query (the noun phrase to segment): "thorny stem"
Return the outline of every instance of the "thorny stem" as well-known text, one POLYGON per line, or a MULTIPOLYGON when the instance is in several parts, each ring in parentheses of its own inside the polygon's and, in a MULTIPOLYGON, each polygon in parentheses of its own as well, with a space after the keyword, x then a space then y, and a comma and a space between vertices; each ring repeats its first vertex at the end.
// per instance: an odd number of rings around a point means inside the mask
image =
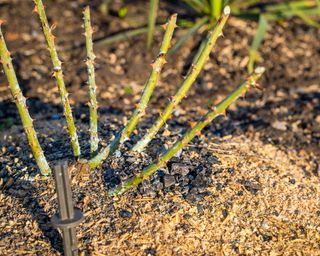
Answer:
MULTIPOLYGON (((5 74, 8 80, 10 90, 16 105, 19 112, 24 129, 27 136, 28 141, 41 173, 45 175, 51 174, 51 170, 44 155, 43 151, 39 143, 36 132, 33 125, 33 121, 29 113, 26 103, 26 99, 23 95, 20 88, 13 66, 9 51, 8 50, 0 27, 0 52, 1 62, 3 66, 5 74)), ((2 22, 0 20, 0 26, 2 22)))
POLYGON ((166 165, 167 162, 184 147, 205 127, 209 124, 218 116, 225 113, 226 109, 235 101, 247 91, 251 86, 255 87, 257 81, 261 76, 264 71, 264 67, 256 68, 255 72, 238 87, 228 96, 222 101, 210 110, 197 124, 184 135, 182 139, 178 141, 154 162, 147 167, 139 174, 130 179, 123 184, 120 185, 110 192, 109 194, 113 196, 117 196, 138 185, 154 173, 160 168, 166 165))
POLYGON ((89 161, 90 168, 94 168, 101 164, 101 162, 114 152, 120 143, 122 143, 127 140, 136 127, 144 113, 153 91, 159 80, 160 74, 164 64, 166 63, 166 57, 168 50, 170 46, 171 39, 176 25, 177 14, 173 14, 168 21, 164 26, 166 30, 157 59, 151 64, 152 68, 151 74, 145 86, 139 103, 133 113, 129 121, 125 127, 115 138, 112 142, 97 155, 89 161))
POLYGON ((198 76, 209 56, 216 41, 218 37, 222 35, 222 30, 229 16, 230 12, 229 6, 226 6, 222 15, 216 24, 209 33, 207 39, 205 46, 200 55, 192 65, 192 67, 188 75, 182 84, 175 96, 173 96, 171 102, 167 106, 164 111, 159 117, 154 124, 148 131, 140 141, 134 146, 132 150, 135 151, 141 152, 146 146, 155 136, 160 129, 166 122, 170 117, 172 113, 176 107, 181 101, 183 99, 198 76))
POLYGON ((48 45, 48 49, 50 53, 53 66, 53 75, 55 78, 59 89, 61 101, 62 101, 64 112, 66 119, 70 138, 75 158, 79 158, 81 153, 76 129, 73 118, 72 114, 72 110, 68 98, 68 93, 66 89, 63 77, 63 73, 61 65, 61 61, 60 61, 56 50, 54 41, 55 37, 52 33, 54 26, 50 28, 43 5, 42 0, 34 0, 36 6, 34 10, 39 16, 42 26, 45 37, 48 45))
POLYGON ((94 61, 96 57, 94 54, 93 49, 92 35, 93 31, 91 26, 90 13, 90 9, 88 5, 84 11, 84 22, 85 34, 86 42, 87 56, 86 62, 88 75, 89 95, 90 101, 89 99, 90 119, 90 151, 93 155, 98 149, 99 140, 98 136, 97 119, 97 111, 98 105, 97 107, 96 90, 95 74, 94 65, 94 61))

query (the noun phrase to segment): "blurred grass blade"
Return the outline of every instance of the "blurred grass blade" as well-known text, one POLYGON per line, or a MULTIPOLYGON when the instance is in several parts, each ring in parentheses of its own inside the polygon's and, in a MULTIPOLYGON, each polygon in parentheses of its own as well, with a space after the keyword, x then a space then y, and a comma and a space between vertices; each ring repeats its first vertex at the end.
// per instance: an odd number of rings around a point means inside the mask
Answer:
MULTIPOLYGON (((318 27, 317 26, 318 23, 312 20, 309 16, 313 16, 320 15, 320 6, 318 2, 316 1, 311 0, 309 1, 294 1, 290 2, 271 5, 267 5, 265 11, 265 17, 269 20, 271 19, 276 20, 293 17, 293 16, 297 16, 304 20, 307 24, 318 27)), ((252 10, 256 12, 260 10, 256 8, 256 9, 252 10)))
MULTIPOLYGON (((257 22, 259 20, 260 16, 260 12, 259 10, 257 11, 244 12, 234 13, 233 11, 233 17, 235 17, 241 19, 255 21, 257 22)), ((269 15, 268 18, 266 14, 263 15, 269 20, 269 15)))
MULTIPOLYGON (((97 40, 94 43, 97 45, 106 45, 120 41, 124 40, 128 40, 129 38, 137 36, 148 32, 148 27, 141 27, 143 28, 138 28, 127 31, 121 32, 103 39, 97 40)), ((156 25, 155 30, 157 30, 161 29, 161 27, 156 25)))
POLYGON ((258 28, 255 35, 249 51, 249 61, 247 66, 248 72, 249 73, 251 74, 253 71, 254 64, 257 58, 258 54, 258 50, 260 45, 263 40, 265 33, 266 33, 268 24, 266 18, 262 15, 260 15, 259 19, 258 28))
POLYGON ((177 42, 174 46, 169 52, 169 54, 172 54, 181 48, 186 41, 195 33, 205 24, 209 21, 209 18, 206 16, 205 16, 197 22, 189 29, 187 31, 177 42))
POLYGON ((284 3, 275 4, 267 6, 267 11, 270 12, 284 12, 291 9, 301 9, 299 10, 305 9, 312 8, 316 7, 317 4, 316 1, 312 0, 304 0, 302 1, 292 1, 284 3))
MULTIPOLYGON (((204 39, 203 41, 202 39, 199 47, 194 57, 193 58, 192 63, 196 63, 198 59, 206 44, 206 40, 204 39)), ((189 73, 191 68, 190 66, 189 73)))
POLYGON ((148 25, 147 42, 147 47, 148 49, 151 47, 153 39, 154 30, 156 21, 157 13, 158 6, 159 0, 150 0, 150 7, 148 19, 148 25))
POLYGON ((302 12, 298 10, 295 11, 296 16, 298 16, 300 18, 306 23, 311 26, 318 28, 320 28, 320 24, 315 21, 309 17, 309 16, 302 12))
MULTIPOLYGON (((273 4, 265 4, 263 14, 267 20, 279 20, 293 17, 294 16, 300 17, 303 20, 308 24, 316 27, 320 24, 311 19, 310 16, 320 16, 320 5, 315 1, 294 1, 285 3, 273 4)), ((247 10, 241 11, 237 2, 237 1, 233 3, 233 15, 236 17, 249 20, 258 20, 261 12, 261 8, 255 7, 257 8, 244 8, 247 10)))
MULTIPOLYGON (((294 14, 300 18, 306 23, 311 26, 313 26, 317 28, 320 28, 320 24, 312 19, 308 15, 308 14, 304 12, 307 11, 309 10, 304 10, 304 8, 302 5, 303 8, 299 8, 298 6, 293 5, 293 2, 292 5, 290 5, 294 14)), ((311 6, 316 8, 310 8, 313 9, 318 10, 318 13, 316 14, 320 14, 320 8, 319 3, 318 1, 317 6, 311 6)))
POLYGON ((224 1, 224 5, 229 4, 232 11, 233 13, 235 10, 240 11, 240 9, 245 10, 243 9, 248 9, 249 7, 258 3, 262 1, 260 0, 248 0, 244 1, 224 1))
POLYGON ((183 2, 184 2, 196 11, 201 14, 205 13, 206 14, 210 14, 210 9, 206 2, 207 1, 195 0, 183 0, 183 2))
POLYGON ((102 1, 98 8, 101 13, 106 16, 109 12, 109 6, 112 1, 113 0, 102 0, 102 1))
POLYGON ((217 20, 221 13, 223 2, 223 0, 209 0, 210 3, 211 13, 212 18, 214 18, 214 20, 217 20))

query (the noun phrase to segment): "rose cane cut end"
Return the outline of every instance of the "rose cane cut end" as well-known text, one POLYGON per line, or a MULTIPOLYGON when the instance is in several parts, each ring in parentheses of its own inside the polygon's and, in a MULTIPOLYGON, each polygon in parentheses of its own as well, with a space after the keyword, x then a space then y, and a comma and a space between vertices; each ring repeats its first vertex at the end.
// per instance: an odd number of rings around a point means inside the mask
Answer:
POLYGON ((172 19, 177 18, 178 14, 177 13, 173 13, 175 14, 172 14, 170 18, 172 19))
POLYGON ((225 6, 223 11, 224 15, 229 15, 231 11, 230 7, 228 5, 226 6, 225 6))

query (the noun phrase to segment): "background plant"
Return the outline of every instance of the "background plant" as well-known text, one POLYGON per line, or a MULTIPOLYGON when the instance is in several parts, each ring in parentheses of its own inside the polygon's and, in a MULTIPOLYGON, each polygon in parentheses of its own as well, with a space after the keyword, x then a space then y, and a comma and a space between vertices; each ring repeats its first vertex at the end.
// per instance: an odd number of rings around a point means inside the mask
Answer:
POLYGON ((227 4, 231 7, 231 15, 237 18, 247 20, 252 20, 258 22, 258 27, 249 50, 249 60, 247 66, 248 72, 252 73, 255 61, 259 58, 258 50, 262 42, 268 26, 268 21, 274 21, 281 22, 281 21, 295 16, 300 18, 309 25, 319 28, 320 24, 311 18, 320 14, 320 5, 318 0, 284 1, 279 1, 279 3, 272 1, 246 0, 245 1, 239 0, 182 0, 186 5, 186 7, 192 9, 200 19, 193 22, 193 24, 180 39, 172 50, 173 52, 179 49, 190 37, 204 26, 214 23, 220 15, 223 6, 227 4))
MULTIPOLYGON (((203 30, 204 27, 211 26, 215 23, 221 14, 223 7, 228 4, 231 9, 231 15, 242 20, 255 21, 258 23, 257 30, 250 46, 248 54, 249 58, 247 65, 248 72, 251 73, 254 67, 254 63, 260 58, 258 50, 263 40, 268 27, 269 21, 275 21, 280 23, 284 20, 294 17, 298 17, 303 20, 306 24, 319 28, 320 24, 312 18, 320 15, 320 7, 319 0, 295 0, 277 1, 243 0, 181 0, 178 2, 184 6, 188 13, 189 19, 181 19, 179 25, 187 30, 170 51, 170 53, 174 53, 182 47, 186 41, 196 33, 203 30)), ((111 43, 120 40, 126 40, 130 37, 142 34, 147 33, 147 47, 151 47, 154 30, 158 28, 156 25, 156 19, 159 0, 150 0, 150 5, 148 17, 148 22, 147 26, 143 26, 135 29, 117 34, 100 41, 99 44, 111 43)), ((203 41, 200 49, 194 56, 195 60, 198 57, 204 44, 203 41)))
MULTIPOLYGON (((139 102, 131 117, 128 122, 115 138, 111 141, 107 147, 103 148, 97 153, 99 141, 97 126, 98 119, 97 110, 96 88, 94 68, 94 62, 95 56, 93 52, 92 37, 93 30, 91 26, 90 11, 88 7, 84 10, 84 26, 86 42, 87 55, 86 62, 88 74, 88 79, 90 118, 90 122, 89 126, 91 151, 93 155, 89 160, 82 159, 77 132, 72 114, 71 107, 68 100, 68 93, 64 83, 64 75, 62 69, 62 64, 59 59, 55 44, 53 32, 55 26, 50 26, 48 22, 43 4, 41 0, 34 0, 35 4, 34 12, 38 14, 46 40, 52 61, 52 73, 59 89, 61 101, 68 126, 70 141, 75 158, 80 166, 90 168, 95 168, 103 163, 103 161, 112 155, 115 151, 124 141, 128 140, 145 113, 148 103, 159 80, 162 69, 165 64, 173 33, 176 26, 177 15, 173 14, 163 26, 165 33, 159 52, 155 61, 151 64, 152 68, 151 73, 146 83, 139 102)), ((178 152, 183 148, 206 126, 211 122, 219 115, 224 114, 227 108, 250 88, 256 86, 256 82, 264 72, 264 68, 258 68, 238 87, 227 97, 217 105, 212 107, 205 116, 178 141, 163 154, 158 157, 157 161, 144 169, 141 173, 120 186, 109 194, 116 195, 122 193, 134 186, 138 184, 151 175, 159 168, 164 165, 178 152)), ((42 174, 46 175, 50 174, 50 168, 40 144, 29 113, 26 100, 21 91, 13 66, 11 57, 6 45, 4 37, 0 28, 0 56, 3 67, 9 83, 9 87, 19 112, 31 149, 42 174)), ((203 48, 200 48, 200 52, 199 56, 191 66, 189 73, 175 95, 171 99, 171 101, 159 117, 155 124, 156 129, 152 130, 151 136, 148 136, 147 142, 153 139, 157 132, 166 122, 170 117, 172 112, 185 96, 201 70, 216 42, 218 38, 222 36, 222 31, 230 14, 230 8, 226 6, 216 24, 211 28, 209 32, 203 48)), ((144 143, 142 148, 138 149, 141 151, 147 143, 144 143)))
POLYGON ((154 31, 156 20, 157 11, 159 2, 159 0, 150 0, 150 8, 148 18, 148 26, 147 43, 147 47, 150 48, 152 44, 154 31))

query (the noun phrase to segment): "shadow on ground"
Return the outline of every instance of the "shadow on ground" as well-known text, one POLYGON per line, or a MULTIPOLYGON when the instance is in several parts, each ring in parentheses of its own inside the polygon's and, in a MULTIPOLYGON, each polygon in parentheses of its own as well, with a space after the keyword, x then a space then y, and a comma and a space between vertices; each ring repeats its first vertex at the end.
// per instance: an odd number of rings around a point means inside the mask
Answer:
MULTIPOLYGON (((42 233, 46 240, 50 242, 51 247, 58 252, 63 253, 63 241, 61 236, 59 232, 51 225, 50 218, 48 214, 45 210, 39 203, 39 198, 37 194, 36 188, 28 181, 24 181, 20 179, 16 181, 11 187, 3 190, 4 194, 13 198, 19 202, 26 211, 32 218, 37 224, 42 233)), ((24 232, 28 232, 26 229, 24 232)), ((29 232, 33 232, 30 229, 29 232)), ((16 209, 12 209, 13 211, 16 209)))

